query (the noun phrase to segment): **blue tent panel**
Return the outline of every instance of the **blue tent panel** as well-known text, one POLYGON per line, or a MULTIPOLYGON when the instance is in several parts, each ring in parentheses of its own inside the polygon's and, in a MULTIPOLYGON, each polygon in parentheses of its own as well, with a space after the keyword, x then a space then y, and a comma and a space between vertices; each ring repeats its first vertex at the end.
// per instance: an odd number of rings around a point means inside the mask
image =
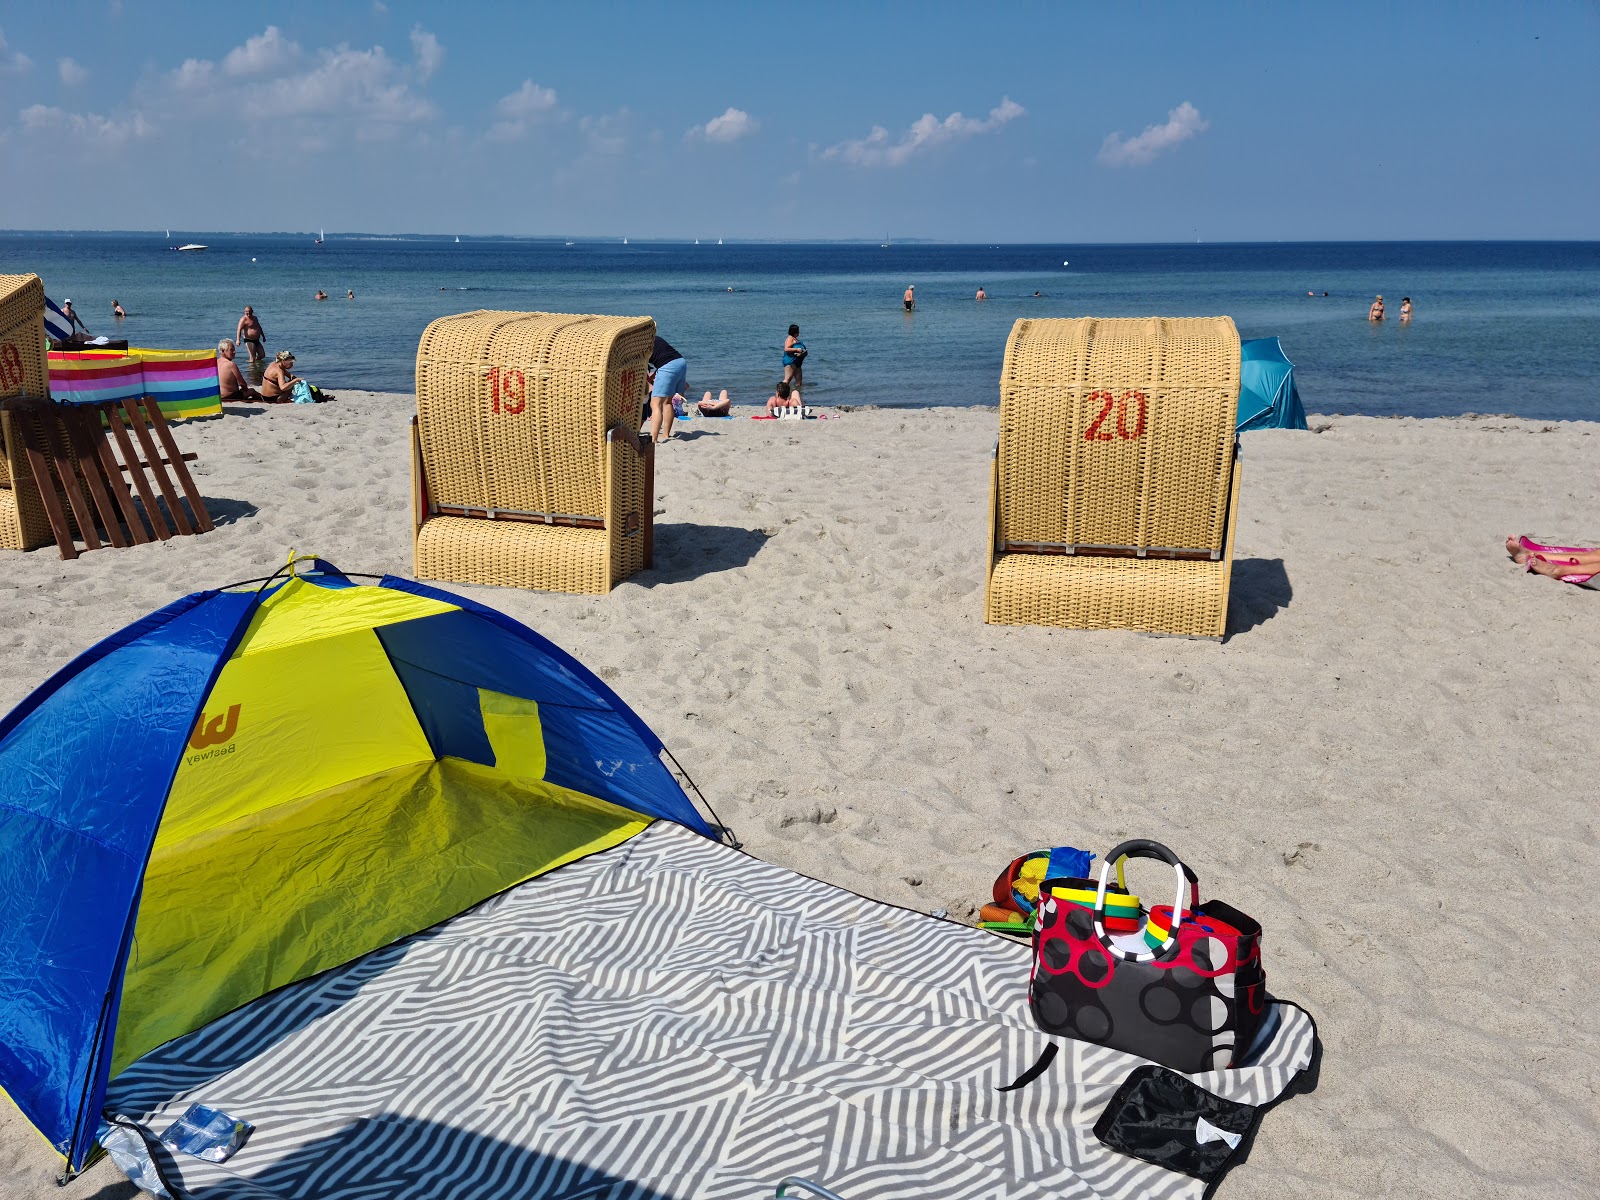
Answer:
POLYGON ((1238 409, 1237 428, 1239 432, 1271 428, 1304 430, 1308 428, 1303 407, 1295 383, 1292 364, 1284 354, 1277 337, 1244 340, 1241 344, 1241 385, 1238 409))
POLYGON ((177 603, 101 642, 46 684, 48 704, 24 702, 0 736, 0 927, 0 976, 9 982, 0 1000, 0 1078, 19 1107, 60 1152, 81 1163, 95 1131, 115 1021, 113 995, 120 981, 147 857, 183 747, 217 671, 254 598, 213 592, 177 603))

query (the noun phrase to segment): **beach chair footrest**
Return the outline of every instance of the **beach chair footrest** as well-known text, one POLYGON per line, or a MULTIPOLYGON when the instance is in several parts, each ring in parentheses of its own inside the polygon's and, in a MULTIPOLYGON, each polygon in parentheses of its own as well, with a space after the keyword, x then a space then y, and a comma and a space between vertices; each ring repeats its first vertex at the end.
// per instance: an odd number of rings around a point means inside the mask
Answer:
POLYGON ((419 579, 511 587, 582 594, 606 594, 616 582, 612 577, 611 530, 476 518, 439 516, 425 520, 416 537, 415 572, 419 579))
POLYGON ((1093 557, 1010 553, 998 556, 990 580, 988 621, 992 624, 1044 625, 1078 629, 1122 629, 1187 636, 1220 638, 1224 635, 1231 560, 1211 561, 1093 557))

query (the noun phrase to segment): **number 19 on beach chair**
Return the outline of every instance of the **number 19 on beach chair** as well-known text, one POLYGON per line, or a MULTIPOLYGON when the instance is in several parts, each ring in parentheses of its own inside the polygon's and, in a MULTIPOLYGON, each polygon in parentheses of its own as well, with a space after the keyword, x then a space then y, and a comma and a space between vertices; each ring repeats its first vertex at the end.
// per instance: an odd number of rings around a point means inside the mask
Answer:
POLYGON ((1240 341, 1231 317, 1193 318, 1018 320, 1007 343, 1001 384, 1000 431, 991 480, 992 525, 984 619, 990 624, 1034 624, 1083 629, 1132 629, 1151 633, 1222 639, 1225 632, 1236 514, 1241 474, 1234 425, 1240 385, 1240 341))
POLYGON ((413 503, 417 578, 587 594, 605 594, 618 582, 652 564, 653 449, 645 438, 641 454, 627 435, 637 433, 656 328, 652 319, 539 313, 479 311, 435 320, 423 333, 416 362, 417 414, 413 422, 413 503))

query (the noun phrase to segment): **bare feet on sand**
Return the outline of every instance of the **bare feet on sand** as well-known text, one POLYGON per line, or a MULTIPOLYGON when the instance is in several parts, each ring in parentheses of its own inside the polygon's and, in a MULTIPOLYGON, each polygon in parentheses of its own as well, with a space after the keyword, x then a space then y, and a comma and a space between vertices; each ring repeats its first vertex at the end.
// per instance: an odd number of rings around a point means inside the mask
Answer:
POLYGON ((1507 538, 1505 543, 1507 552, 1516 564, 1521 565, 1525 563, 1530 552, 1522 546, 1520 540, 1515 534, 1507 538))

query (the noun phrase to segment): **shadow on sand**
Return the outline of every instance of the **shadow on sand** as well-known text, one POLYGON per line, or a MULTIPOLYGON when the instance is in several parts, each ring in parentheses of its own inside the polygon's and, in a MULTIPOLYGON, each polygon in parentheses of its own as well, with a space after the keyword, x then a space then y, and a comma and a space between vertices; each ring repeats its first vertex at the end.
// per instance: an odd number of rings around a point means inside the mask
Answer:
MULTIPOLYGON (((581 1196, 588 1200, 674 1200, 655 1189, 583 1163, 554 1157, 482 1134, 408 1116, 386 1113, 359 1119, 326 1136, 310 1141, 249 1175, 248 1195, 266 1197, 316 1197, 320 1200, 364 1200, 379 1195, 397 1200, 409 1197, 460 1196, 480 1200, 522 1200, 536 1196, 581 1196)), ((203 1169, 184 1185, 181 1194, 197 1200, 221 1200, 242 1194, 239 1178, 214 1187, 205 1183, 203 1169)), ((158 1144, 151 1148, 164 1175, 175 1184, 178 1177, 174 1159, 158 1144)), ((94 1200, 110 1200, 119 1194, 106 1189, 94 1200)))
POLYGON ((654 568, 633 577, 633 581, 646 587, 687 581, 707 575, 746 566, 771 536, 762 530, 688 523, 656 524, 654 531, 654 568))
POLYGON ((1246 559, 1235 560, 1232 571, 1227 629, 1228 637, 1249 631, 1269 620, 1292 601, 1293 590, 1282 559, 1246 559))

